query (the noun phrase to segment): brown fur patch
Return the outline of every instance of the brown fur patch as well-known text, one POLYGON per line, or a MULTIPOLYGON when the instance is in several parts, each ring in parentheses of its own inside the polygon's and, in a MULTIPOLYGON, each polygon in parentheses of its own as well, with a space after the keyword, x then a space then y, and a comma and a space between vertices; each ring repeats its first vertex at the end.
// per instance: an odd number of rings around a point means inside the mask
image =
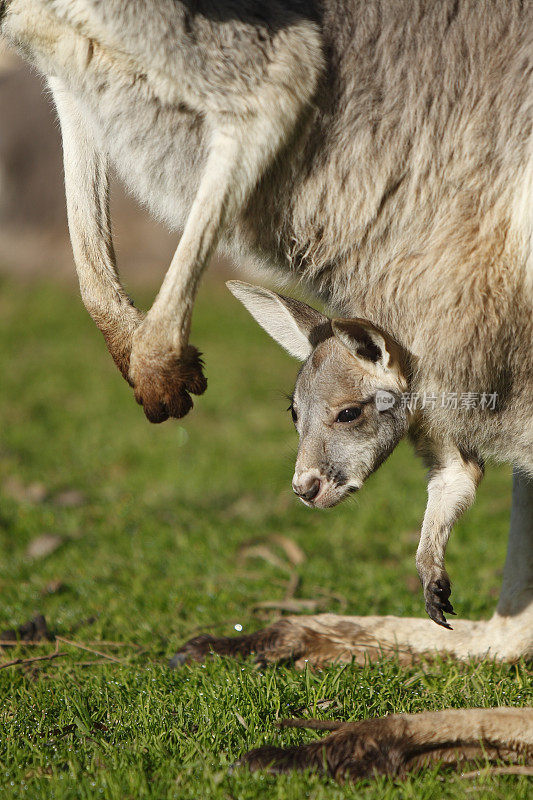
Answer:
POLYGON ((253 654, 259 663, 274 663, 288 661, 293 661, 297 667, 302 668, 307 664, 317 667, 322 667, 333 662, 344 663, 353 661, 361 665, 381 657, 385 652, 399 659, 401 664, 412 664, 415 656, 407 649, 402 650, 379 642, 363 628, 352 624, 338 623, 326 632, 317 631, 301 622, 283 619, 266 628, 249 635, 232 637, 214 637, 210 635, 202 635, 187 641, 171 660, 171 666, 176 667, 191 661, 203 661, 208 657, 215 654, 233 657, 246 657, 253 654))
POLYGON ((207 380, 203 374, 203 363, 200 352, 193 345, 188 345, 183 355, 168 353, 162 355, 150 353, 148 357, 138 358, 133 382, 136 401, 142 405, 148 420, 155 423, 163 422, 170 417, 180 418, 186 415, 194 405, 190 394, 201 395, 207 387, 207 380))
POLYGON ((144 314, 137 309, 133 304, 125 304, 118 313, 101 309, 98 305, 85 302, 86 306, 93 320, 103 335, 109 352, 125 380, 133 387, 129 374, 133 335, 144 319, 144 314))
MULTIPOLYGON (((368 778, 378 775, 403 776, 411 771, 417 771, 437 761, 455 767, 462 763, 479 759, 493 761, 501 759, 513 762, 522 757, 529 763, 533 761, 533 744, 524 724, 525 715, 531 715, 531 709, 471 709, 465 712, 444 711, 435 713, 412 715, 396 715, 353 723, 325 722, 323 728, 333 728, 334 732, 320 740, 299 747, 283 748, 267 746, 250 751, 237 763, 248 766, 251 770, 266 769, 275 773, 297 770, 313 769, 329 774, 338 780, 368 778), (514 717, 514 725, 500 716, 510 710, 514 717)), ((313 724, 319 720, 294 720, 295 727, 321 727, 313 724)))
POLYGON ((131 338, 126 339, 114 328, 109 328, 102 331, 108 350, 125 380, 132 386, 133 385, 129 377, 131 346, 131 338))

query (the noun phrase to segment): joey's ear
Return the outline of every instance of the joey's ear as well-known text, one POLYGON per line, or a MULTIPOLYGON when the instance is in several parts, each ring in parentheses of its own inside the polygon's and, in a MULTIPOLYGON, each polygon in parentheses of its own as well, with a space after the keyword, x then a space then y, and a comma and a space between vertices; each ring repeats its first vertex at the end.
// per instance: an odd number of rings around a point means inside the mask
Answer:
POLYGON ((382 330, 367 320, 359 319, 338 319, 332 320, 332 328, 335 335, 350 352, 365 363, 365 366, 373 371, 396 373, 400 378, 405 378, 406 355, 401 345, 382 330))
POLYGON ((328 318, 309 306, 297 300, 283 296, 264 288, 237 281, 229 281, 226 285, 235 297, 241 301, 261 327, 291 355, 302 361, 307 359, 317 344, 332 335, 331 324, 328 318))

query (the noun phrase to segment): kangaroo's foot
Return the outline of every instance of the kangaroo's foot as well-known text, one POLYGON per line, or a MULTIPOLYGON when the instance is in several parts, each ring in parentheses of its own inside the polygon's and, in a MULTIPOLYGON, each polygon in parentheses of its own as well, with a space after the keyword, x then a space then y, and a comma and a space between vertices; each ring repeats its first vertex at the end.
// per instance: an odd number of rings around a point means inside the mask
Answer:
POLYGON ((203 365, 200 352, 193 345, 188 345, 180 352, 158 348, 156 337, 151 341, 136 335, 134 339, 130 362, 129 379, 133 387, 137 402, 142 405, 149 422, 160 423, 171 417, 180 418, 186 415, 194 405, 190 394, 200 395, 207 389, 207 381, 202 371, 203 365))
POLYGON ((399 648, 392 642, 381 642, 364 626, 345 618, 338 617, 333 625, 316 625, 320 617, 288 617, 252 634, 233 637, 214 637, 210 635, 202 635, 187 641, 171 660, 171 667, 177 667, 189 661, 203 661, 208 657, 215 654, 233 657, 246 657, 253 654, 257 663, 264 664, 292 661, 299 669, 308 664, 319 667, 332 662, 349 662, 353 660, 363 665, 368 659, 378 658, 385 652, 398 655, 402 663, 412 663, 415 655, 407 648, 399 648))
POLYGON ((370 778, 380 775, 402 776, 411 771, 417 771, 437 761, 452 766, 477 759, 493 761, 505 760, 513 763, 520 759, 533 764, 533 708, 496 708, 485 709, 449 710, 416 714, 400 714, 352 723, 330 722, 316 720, 288 720, 281 724, 293 727, 317 728, 335 731, 329 735, 306 745, 287 748, 265 746, 248 753, 237 763, 248 766, 251 770, 266 769, 274 773, 311 769, 327 773, 340 780, 370 778))
POLYGON ((170 664, 175 667, 189 661, 202 661, 213 654, 236 657, 254 656, 260 664, 291 661, 301 668, 308 664, 319 667, 332 663, 345 663, 353 661, 361 665, 388 655, 395 657, 405 664, 434 655, 446 655, 462 660, 487 657, 502 661, 514 662, 522 656, 530 657, 533 652, 531 617, 532 607, 528 607, 523 614, 512 617, 495 616, 489 621, 458 620, 453 630, 437 627, 430 619, 386 617, 344 617, 331 614, 288 617, 250 635, 227 637, 200 636, 190 640, 177 652, 170 664))

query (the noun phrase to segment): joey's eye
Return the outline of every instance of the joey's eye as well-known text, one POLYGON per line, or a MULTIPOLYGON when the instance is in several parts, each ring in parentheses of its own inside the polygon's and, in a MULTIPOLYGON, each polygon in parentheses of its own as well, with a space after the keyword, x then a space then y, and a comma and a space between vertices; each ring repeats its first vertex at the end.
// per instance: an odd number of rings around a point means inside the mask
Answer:
POLYGON ((288 409, 291 413, 292 419, 294 424, 296 424, 298 417, 297 413, 292 403, 291 404, 288 409))
POLYGON ((342 423, 346 423, 351 422, 358 418, 361 414, 361 408, 357 407, 351 407, 342 410, 338 415, 335 421, 342 423))

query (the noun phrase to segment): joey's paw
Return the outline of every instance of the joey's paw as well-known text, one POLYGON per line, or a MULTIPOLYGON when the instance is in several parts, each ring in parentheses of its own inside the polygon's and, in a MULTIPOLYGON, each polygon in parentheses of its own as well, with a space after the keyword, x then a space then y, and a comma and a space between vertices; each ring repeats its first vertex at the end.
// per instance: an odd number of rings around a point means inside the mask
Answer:
POLYGON ((207 389, 207 381, 203 373, 203 362, 199 351, 189 344, 181 354, 170 352, 162 354, 148 351, 136 352, 135 342, 131 357, 130 375, 136 400, 142 405, 146 416, 153 423, 163 422, 170 417, 180 418, 186 415, 194 405, 190 394, 200 395, 207 389))
POLYGON ((426 612, 431 619, 439 625, 452 630, 451 626, 447 621, 444 615, 445 613, 455 615, 453 607, 449 600, 451 593, 451 586, 449 578, 446 573, 442 573, 437 577, 433 578, 424 585, 424 592, 426 612))

